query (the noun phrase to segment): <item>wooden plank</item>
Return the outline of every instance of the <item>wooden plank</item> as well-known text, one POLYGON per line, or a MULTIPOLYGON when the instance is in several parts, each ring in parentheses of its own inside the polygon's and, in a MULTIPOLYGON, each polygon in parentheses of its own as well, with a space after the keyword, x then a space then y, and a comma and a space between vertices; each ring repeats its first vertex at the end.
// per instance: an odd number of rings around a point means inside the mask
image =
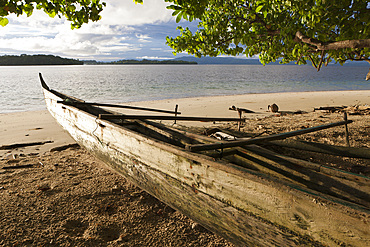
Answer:
POLYGON ((348 106, 327 106, 329 107, 324 107, 314 108, 314 111, 321 110, 329 111, 330 112, 334 112, 336 111, 345 109, 348 106))
POLYGON ((210 117, 194 117, 174 116, 163 116, 143 115, 119 115, 103 114, 99 114, 99 118, 102 119, 140 119, 161 120, 167 120, 188 121, 192 121, 211 122, 232 121, 246 122, 245 121, 245 119, 235 118, 220 118, 214 117, 216 118, 210 117))
MULTIPOLYGON (((178 106, 176 103, 175 110, 175 115, 176 117, 178 115, 177 111, 178 113, 178 106)), ((176 120, 175 119, 174 124, 176 124, 176 120)))
MULTIPOLYGON (((348 126, 349 125, 345 124, 345 136, 347 147, 350 147, 349 135, 348 126)), ((347 114, 348 113, 344 112, 344 121, 347 121, 347 114)))
POLYGON ((282 140, 276 140, 274 141, 268 141, 267 145, 271 144, 279 146, 291 148, 308 151, 333 155, 345 157, 356 158, 361 158, 370 159, 370 148, 360 148, 340 146, 329 145, 327 144, 311 142, 300 141, 288 140, 280 141, 282 140))
MULTIPOLYGON (((270 159, 273 155, 278 159, 284 159, 294 163, 297 165, 331 176, 334 176, 340 178, 345 178, 345 180, 361 181, 361 183, 365 183, 364 180, 368 181, 370 179, 364 176, 322 165, 302 160, 297 159, 279 154, 256 145, 252 144, 245 148, 237 147, 223 149, 223 152, 207 151, 203 153, 209 156, 216 158, 224 158, 229 159, 227 156, 246 151, 246 150, 250 150, 261 155, 269 155, 270 159)), ((300 147, 300 143, 307 144, 308 148, 313 147, 313 151, 315 150, 314 146, 324 146, 323 151, 328 150, 328 154, 335 154, 340 155, 341 152, 344 156, 360 158, 370 158, 370 149, 360 148, 351 148, 317 143, 296 141, 292 140, 277 140, 266 143, 271 144, 285 146, 293 148, 296 146, 300 147), (339 150, 332 151, 336 149, 339 150)), ((185 135, 195 139, 196 140, 205 142, 210 143, 215 143, 219 140, 206 136, 192 133, 188 132, 184 132, 185 135)), ((228 133, 228 130, 218 130, 223 132, 228 133)), ((308 149, 303 145, 304 150, 308 149)))
MULTIPOLYGON (((238 147, 222 149, 222 152, 217 152, 216 150, 204 151, 204 154, 217 159, 224 159, 246 168, 256 170, 301 186, 310 188, 314 190, 366 206, 370 206, 369 201, 370 196, 368 190, 370 183, 370 178, 361 175, 306 161, 285 156, 255 145, 249 145, 244 148, 238 147), (327 186, 321 186, 324 180, 327 186)), ((210 142, 215 142, 218 140, 204 136, 200 136, 193 134, 193 138, 210 142)))
POLYGON ((173 111, 167 110, 158 109, 142 107, 133 106, 123 105, 111 104, 103 103, 85 102, 80 102, 58 101, 57 103, 65 104, 66 105, 70 105, 75 106, 73 105, 80 106, 78 105, 97 106, 108 107, 121 108, 137 110, 149 111, 156 112, 167 113, 172 114, 176 114, 178 115, 182 113, 177 111, 178 110, 173 111))
POLYGON ((147 133, 144 129, 149 129, 153 132, 156 132, 161 135, 168 137, 168 138, 180 141, 183 145, 179 145, 184 147, 188 144, 198 144, 203 143, 195 139, 188 136, 184 133, 180 133, 177 129, 173 129, 169 127, 159 123, 151 121, 140 120, 136 120, 138 121, 138 131, 143 134, 147 135, 147 133))
POLYGON ((189 145, 185 148, 190 151, 199 151, 217 149, 221 149, 225 148, 241 146, 266 142, 266 141, 279 140, 294 136, 315 132, 321 130, 330 128, 354 122, 349 120, 347 121, 342 121, 314 127, 284 133, 276 134, 268 136, 249 139, 244 139, 244 138, 234 141, 225 142, 209 144, 203 144, 189 145))
MULTIPOLYGON (((266 155, 272 159, 277 159, 275 160, 283 159, 295 163, 295 164, 312 170, 321 173, 334 177, 336 177, 341 181, 351 181, 356 184, 361 186, 370 187, 370 178, 366 176, 359 174, 354 173, 328 166, 307 161, 291 157, 276 153, 272 151, 256 145, 249 145, 248 147, 242 148, 236 148, 239 150, 247 150, 251 151, 260 155, 266 155)), ((366 188, 366 192, 368 189, 366 188)))
POLYGON ((70 148, 79 148, 79 145, 76 143, 72 143, 74 144, 69 144, 56 147, 50 149, 50 152, 62 151, 67 149, 70 148))

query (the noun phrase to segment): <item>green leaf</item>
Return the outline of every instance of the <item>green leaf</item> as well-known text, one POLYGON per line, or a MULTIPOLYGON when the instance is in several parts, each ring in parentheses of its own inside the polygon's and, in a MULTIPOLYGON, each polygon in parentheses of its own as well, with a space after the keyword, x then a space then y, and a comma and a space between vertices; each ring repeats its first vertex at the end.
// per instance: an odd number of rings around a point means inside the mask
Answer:
POLYGON ((261 12, 261 11, 264 7, 264 5, 261 5, 257 7, 256 10, 257 13, 261 12))
POLYGON ((182 18, 183 12, 179 12, 179 13, 176 18, 176 23, 180 22, 181 18, 182 18))
POLYGON ((0 17, 0 25, 4 27, 9 23, 9 20, 6 18, 0 17))
POLYGON ((52 18, 54 18, 56 15, 55 11, 51 11, 47 13, 49 14, 48 15, 52 18))
POLYGON ((267 10, 263 11, 264 18, 266 18, 268 14, 267 10))

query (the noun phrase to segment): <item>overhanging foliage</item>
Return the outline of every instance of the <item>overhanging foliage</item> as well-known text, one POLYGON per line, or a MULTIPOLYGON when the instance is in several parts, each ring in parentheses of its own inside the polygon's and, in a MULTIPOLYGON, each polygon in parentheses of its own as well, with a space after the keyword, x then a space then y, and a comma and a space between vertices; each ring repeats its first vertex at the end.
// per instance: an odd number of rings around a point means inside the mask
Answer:
POLYGON ((51 17, 53 18, 56 16, 65 16, 67 20, 71 21, 72 29, 81 27, 82 23, 87 23, 90 21, 97 21, 101 19, 100 13, 105 5, 105 3, 101 3, 100 0, 0 0, 0 25, 3 26, 7 25, 9 21, 6 17, 11 14, 15 14, 18 16, 24 14, 28 16, 32 15, 34 9, 41 9, 51 17))
POLYGON ((258 55, 263 64, 271 63, 282 57, 282 63, 295 61, 299 64, 306 64, 308 60, 319 70, 323 65, 333 61, 343 64, 346 60, 364 60, 370 62, 370 5, 367 0, 338 0, 334 1, 324 0, 298 0, 294 1, 278 0, 257 0, 253 1, 231 0, 226 1, 218 0, 164 0, 173 4, 167 8, 173 9, 178 22, 181 18, 191 21, 195 19, 199 20, 198 30, 194 33, 188 28, 179 27, 180 35, 174 38, 167 36, 167 44, 177 52, 187 52, 199 57, 205 55, 216 56, 221 54, 234 55, 244 54, 248 56, 258 55))

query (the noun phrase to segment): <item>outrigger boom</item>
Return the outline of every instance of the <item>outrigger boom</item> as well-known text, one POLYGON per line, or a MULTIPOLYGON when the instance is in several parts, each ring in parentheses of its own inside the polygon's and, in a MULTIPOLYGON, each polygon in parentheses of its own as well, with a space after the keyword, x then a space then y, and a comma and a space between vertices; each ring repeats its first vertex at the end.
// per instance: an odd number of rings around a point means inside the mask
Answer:
POLYGON ((209 150, 226 148, 242 146, 261 143, 269 141, 285 139, 287 138, 304 134, 314 132, 325 129, 334 127, 348 124, 354 122, 350 120, 342 121, 314 127, 308 128, 303 129, 290 132, 276 134, 268 136, 253 138, 243 139, 243 138, 233 141, 218 143, 189 145, 185 147, 190 151, 202 151, 209 150))

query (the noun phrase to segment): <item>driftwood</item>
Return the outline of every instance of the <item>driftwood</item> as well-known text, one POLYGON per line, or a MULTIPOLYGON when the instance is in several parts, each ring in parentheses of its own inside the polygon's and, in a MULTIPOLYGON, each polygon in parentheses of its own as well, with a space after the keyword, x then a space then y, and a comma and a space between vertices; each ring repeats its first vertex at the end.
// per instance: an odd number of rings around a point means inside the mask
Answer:
POLYGON ((27 168, 31 168, 35 165, 31 164, 26 164, 28 165, 23 165, 11 166, 7 166, 1 168, 3 169, 16 169, 27 168))
POLYGON ((330 106, 328 107, 324 107, 314 108, 314 111, 321 110, 319 111, 323 110, 331 112, 339 111, 344 109, 348 107, 346 106, 330 106))
POLYGON ((188 121, 192 121, 211 122, 230 121, 234 121, 245 122, 245 119, 235 118, 220 118, 214 117, 216 118, 208 117, 192 117, 172 116, 162 116, 142 115, 121 115, 103 114, 99 114, 99 118, 102 119, 124 119, 122 120, 129 119, 138 119, 145 120, 149 119, 154 120, 167 120, 188 121))
POLYGON ((370 115, 370 106, 366 105, 357 105, 355 106, 347 107, 347 108, 343 110, 345 111, 350 115, 370 115))
POLYGON ((242 146, 261 143, 268 141, 284 139, 290 137, 304 134, 314 132, 321 130, 330 128, 347 124, 354 121, 349 120, 347 121, 342 121, 324 125, 293 131, 284 133, 276 134, 268 136, 249 139, 242 138, 238 140, 234 141, 217 143, 209 144, 203 144, 189 145, 185 148, 190 151, 199 151, 216 149, 220 149, 232 147, 242 146))
POLYGON ((74 144, 69 144, 61 146, 55 147, 50 149, 50 152, 58 151, 62 151, 67 149, 70 148, 76 148, 80 146, 76 143, 72 143, 74 144))
POLYGON ((254 111, 244 108, 235 107, 234 105, 230 107, 229 106, 229 110, 238 111, 240 113, 255 113, 254 111))
POLYGON ((42 142, 35 142, 23 143, 19 143, 7 145, 4 145, 0 146, 0 150, 6 150, 18 148, 30 146, 43 145, 47 143, 51 143, 54 141, 44 141, 42 142))
MULTIPOLYGON (((179 115, 178 114, 178 106, 176 103, 175 110, 175 116, 179 115)), ((174 124, 176 124, 176 120, 175 119, 174 124)))
MULTIPOLYGON (((345 124, 345 136, 347 147, 350 147, 349 136, 348 126, 349 125, 345 124)), ((344 111, 344 121, 347 121, 348 120, 347 115, 346 111, 345 113, 344 111)))
POLYGON ((173 114, 178 115, 182 113, 180 112, 178 112, 176 107, 175 111, 171 111, 167 110, 157 109, 142 107, 131 106, 125 105, 109 104, 101 103, 87 102, 83 102, 65 101, 59 101, 56 103, 66 104, 64 105, 81 106, 85 105, 90 106, 99 106, 108 107, 121 108, 137 110, 149 111, 165 113, 173 114))
POLYGON ((351 147, 337 146, 319 143, 311 142, 300 141, 288 140, 276 140, 274 141, 270 141, 264 144, 268 145, 271 144, 279 146, 291 148, 308 151, 322 153, 339 156, 355 158, 361 158, 370 159, 370 148, 359 148, 351 147))

